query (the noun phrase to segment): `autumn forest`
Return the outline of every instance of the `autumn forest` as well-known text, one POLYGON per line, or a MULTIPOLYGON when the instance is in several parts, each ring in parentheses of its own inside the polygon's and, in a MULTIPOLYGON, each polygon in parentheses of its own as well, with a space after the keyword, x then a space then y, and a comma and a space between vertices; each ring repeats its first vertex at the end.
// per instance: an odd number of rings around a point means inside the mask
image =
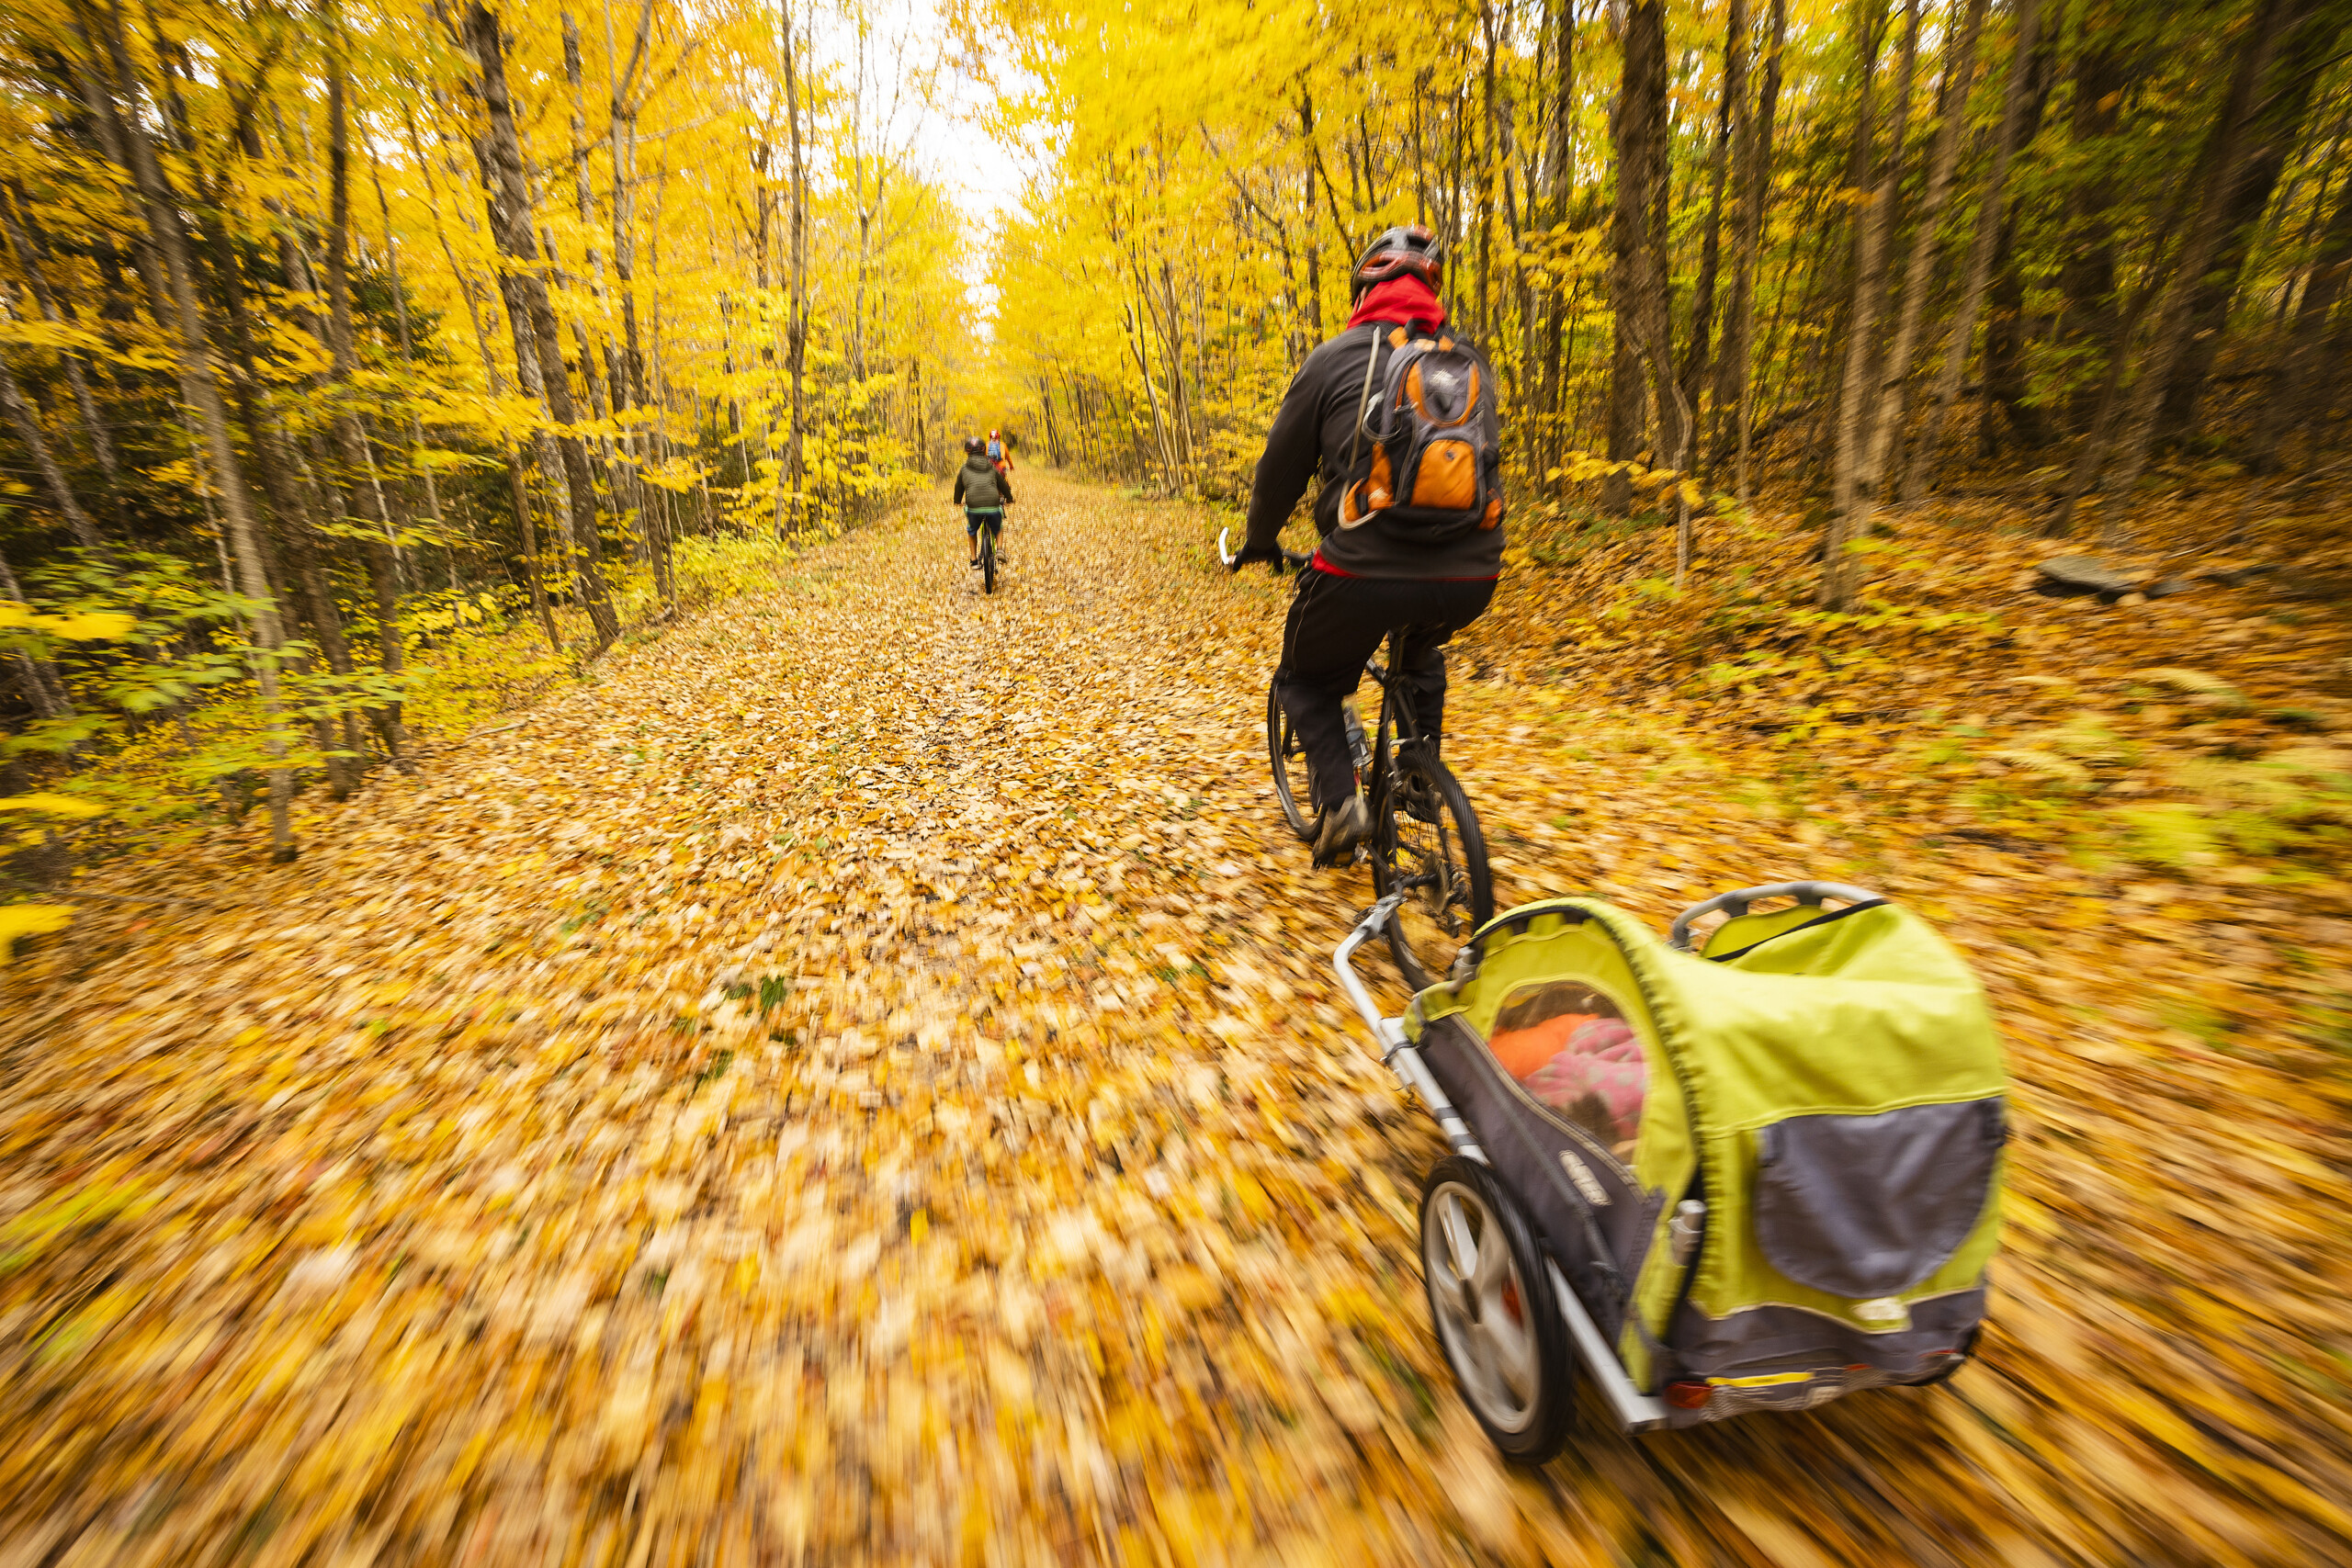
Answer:
MULTIPOLYGON (((1479 0, 1408 8, 1267 0, 5 0, 0 58, 0 1562, 1883 1564, 2321 1563, 2352 1553, 2352 0, 1479 0), (1452 643, 1444 754, 1483 824, 1496 908, 1588 892, 1652 926, 1726 888, 1815 876, 1877 890, 1928 920, 1980 979, 2008 1056, 2005 1217, 1984 1335, 1951 1380, 1632 1438, 1584 1385, 1566 1452, 1540 1468, 1498 1459, 1438 1345, 1419 1205, 1446 1141, 1373 1048, 1329 964, 1374 884, 1308 862, 1268 777, 1268 693, 1292 582, 1217 563, 1293 377, 1349 321, 1356 258, 1384 229, 1421 223, 1443 243, 1442 307, 1495 371, 1510 528, 1492 609, 1452 643), (949 491, 970 437, 1000 432, 1016 496, 984 577, 949 491)), ((1384 1013, 1406 1010, 1401 973, 1365 961, 1384 1013)))

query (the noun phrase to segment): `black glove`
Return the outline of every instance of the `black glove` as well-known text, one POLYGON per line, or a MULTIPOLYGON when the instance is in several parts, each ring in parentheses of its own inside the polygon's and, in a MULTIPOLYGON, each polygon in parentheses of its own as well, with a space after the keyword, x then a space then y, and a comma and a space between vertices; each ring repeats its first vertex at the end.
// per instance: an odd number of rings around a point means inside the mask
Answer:
POLYGON ((1255 562, 1272 563, 1278 574, 1286 563, 1286 557, 1279 543, 1267 545, 1256 545, 1246 543, 1234 558, 1229 570, 1238 572, 1242 566, 1255 562))

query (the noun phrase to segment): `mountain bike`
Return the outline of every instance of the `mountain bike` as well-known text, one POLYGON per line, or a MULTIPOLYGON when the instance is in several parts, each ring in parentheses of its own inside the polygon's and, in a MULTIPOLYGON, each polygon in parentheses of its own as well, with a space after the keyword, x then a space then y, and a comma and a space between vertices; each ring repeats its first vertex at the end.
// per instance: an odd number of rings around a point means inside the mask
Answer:
POLYGON ((996 582, 1000 564, 997 547, 997 538, 1002 525, 1002 515, 1000 512, 992 518, 983 519, 979 531, 979 569, 982 572, 984 592, 992 594, 996 582))
MULTIPOLYGON (((1417 991, 1442 976, 1462 942, 1494 913, 1492 878, 1482 830, 1464 792, 1419 726, 1398 659, 1407 627, 1390 631, 1382 656, 1367 661, 1365 670, 1383 693, 1377 722, 1368 733, 1352 697, 1347 703, 1346 728, 1358 781, 1366 796, 1374 830, 1357 851, 1358 861, 1368 861, 1377 896, 1400 899, 1385 930, 1401 976, 1417 991)), ((1267 745, 1275 794, 1288 826, 1301 840, 1311 840, 1314 827, 1306 756, 1270 683, 1266 705, 1267 745)), ((1284 560, 1292 570, 1305 570, 1311 557, 1285 550, 1284 560)), ((1226 551, 1229 530, 1220 535, 1218 553, 1229 570, 1238 569, 1236 558, 1226 551)))

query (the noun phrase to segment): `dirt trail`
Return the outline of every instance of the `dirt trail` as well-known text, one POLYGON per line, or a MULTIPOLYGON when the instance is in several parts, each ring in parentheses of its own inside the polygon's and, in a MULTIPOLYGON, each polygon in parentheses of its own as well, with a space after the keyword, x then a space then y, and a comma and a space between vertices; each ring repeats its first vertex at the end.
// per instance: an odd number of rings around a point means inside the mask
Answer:
MULTIPOLYGON (((124 890, 194 905, 104 906, 1 980, 0 1563, 1444 1562, 1746 1563, 2321 1560, 2333 1508, 2271 1455, 2228 1448, 2188 1521, 2164 1518, 2168 1476, 2095 1411, 2044 1454, 2012 1437, 2038 1416, 1994 1356, 1947 1391, 1894 1393, 1635 1444, 1595 1429, 1539 1476, 1504 1471, 1460 1409, 1427 1330, 1412 1227, 1419 1177, 1441 1148, 1344 1020, 1324 958, 1367 888, 1361 876, 1309 874, 1265 789, 1259 716, 1282 590, 1216 571, 1201 516, 1030 476, 1001 592, 981 597, 943 504, 822 548, 783 590, 729 603, 606 660, 595 680, 321 821, 293 869, 228 840, 124 890)), ((1512 693, 1464 682, 1456 753, 1530 895, 1563 877, 1555 805, 1538 784, 1488 794, 1476 739, 1519 711, 1512 693)), ((2001 1309, 2020 1337, 2112 1333, 2020 1270, 2001 1309)))

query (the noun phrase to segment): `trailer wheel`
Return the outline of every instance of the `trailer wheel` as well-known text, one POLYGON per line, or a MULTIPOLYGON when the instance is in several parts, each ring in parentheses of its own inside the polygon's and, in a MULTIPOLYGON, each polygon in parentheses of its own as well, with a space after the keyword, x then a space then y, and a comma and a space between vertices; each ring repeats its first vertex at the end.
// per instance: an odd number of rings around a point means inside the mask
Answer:
POLYGON ((1566 1330, 1547 1270, 1521 1210, 1486 1166, 1461 1156, 1450 1156, 1434 1167, 1424 1184, 1420 1213, 1421 1252, 1433 1326, 1464 1403, 1500 1453, 1518 1464, 1540 1465, 1559 1451, 1573 1419, 1574 1376, 1566 1330))

